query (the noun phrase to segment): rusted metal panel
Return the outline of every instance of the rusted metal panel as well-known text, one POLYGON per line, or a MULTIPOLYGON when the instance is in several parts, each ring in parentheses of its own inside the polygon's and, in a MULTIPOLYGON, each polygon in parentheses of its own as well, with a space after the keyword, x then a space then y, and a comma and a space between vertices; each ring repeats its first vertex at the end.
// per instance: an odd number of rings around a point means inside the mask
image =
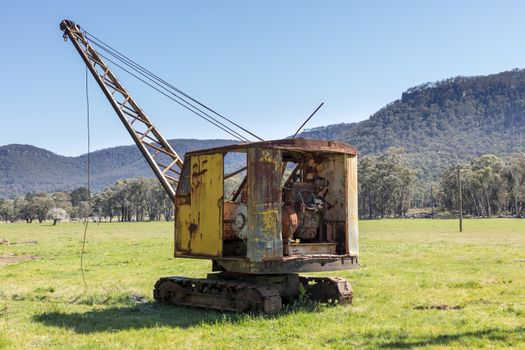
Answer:
POLYGON ((224 224, 223 229, 223 240, 230 240, 237 239, 239 238, 236 233, 234 227, 236 218, 234 214, 238 207, 239 207, 239 203, 230 201, 224 201, 223 205, 223 220, 224 224))
POLYGON ((336 243, 301 243, 297 244, 293 243, 289 245, 289 251, 290 255, 302 255, 325 254, 329 254, 331 255, 336 254, 336 243))
POLYGON ((222 153, 216 153, 207 155, 191 156, 191 222, 189 226, 190 244, 190 249, 192 254, 212 256, 222 256, 222 250, 223 203, 223 180, 224 170, 222 153))
POLYGON ((283 248, 281 228, 281 209, 282 191, 280 186, 282 177, 282 155, 280 150, 268 148, 250 148, 248 151, 248 207, 247 220, 248 226, 247 255, 248 259, 255 261, 262 261, 283 256, 283 248))
POLYGON ((282 207, 282 221, 281 225, 282 229, 283 251, 283 255, 287 256, 290 254, 289 250, 289 246, 290 240, 293 235, 297 229, 298 225, 298 216, 294 209, 292 205, 286 205, 282 207))
POLYGON ((358 225, 358 189, 357 166, 357 156, 348 156, 346 159, 346 183, 347 187, 346 212, 347 212, 346 227, 347 236, 346 253, 357 256, 359 253, 359 247, 358 242, 359 238, 358 225))
POLYGON ((271 149, 269 148, 299 152, 339 153, 355 155, 357 154, 357 149, 350 145, 336 141, 331 140, 299 139, 287 139, 237 144, 188 152, 187 155, 194 155, 221 152, 246 152, 252 148, 262 148, 271 149))
POLYGON ((326 156, 323 162, 320 163, 318 168, 319 176, 329 180, 329 185, 323 192, 323 196, 328 204, 324 214, 325 221, 344 221, 346 218, 346 209, 345 205, 346 191, 345 181, 346 181, 345 161, 346 155, 338 154, 326 156))
POLYGON ((264 274, 275 274, 277 270, 280 273, 292 273, 311 272, 332 271, 353 269, 359 267, 358 257, 347 255, 316 255, 314 256, 297 256, 286 258, 276 259, 272 261, 254 262, 247 259, 218 259, 217 261, 226 271, 243 273, 264 274))

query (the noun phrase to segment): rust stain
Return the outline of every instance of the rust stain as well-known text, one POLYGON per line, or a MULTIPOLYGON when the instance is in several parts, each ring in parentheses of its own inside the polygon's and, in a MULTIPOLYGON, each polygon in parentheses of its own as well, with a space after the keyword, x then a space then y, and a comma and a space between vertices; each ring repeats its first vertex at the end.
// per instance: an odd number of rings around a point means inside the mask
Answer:
POLYGON ((260 163, 261 162, 269 163, 273 165, 275 171, 279 170, 280 164, 270 152, 266 150, 262 150, 261 152, 261 156, 259 159, 260 163))
POLYGON ((194 171, 192 174, 193 177, 199 177, 207 173, 208 169, 204 168, 206 169, 203 169, 199 171, 194 171))
POLYGON ((265 233, 269 233, 273 235, 273 231, 277 229, 277 223, 278 211, 273 209, 268 210, 264 211, 258 213, 261 218, 261 228, 265 233))
POLYGON ((336 141, 332 141, 308 139, 283 139, 281 140, 276 140, 259 142, 255 142, 244 144, 237 144, 187 152, 186 155, 196 155, 223 152, 242 152, 249 148, 254 148, 256 147, 277 149, 298 152, 302 152, 339 153, 353 155, 357 155, 357 149, 350 145, 336 141))

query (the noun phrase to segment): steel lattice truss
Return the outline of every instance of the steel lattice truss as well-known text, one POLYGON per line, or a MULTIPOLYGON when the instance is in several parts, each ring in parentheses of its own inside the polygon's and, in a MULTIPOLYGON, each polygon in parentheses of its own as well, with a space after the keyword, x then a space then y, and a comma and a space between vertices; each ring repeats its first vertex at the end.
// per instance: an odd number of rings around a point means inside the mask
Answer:
POLYGON ((70 39, 122 122, 151 167, 172 200, 175 200, 175 184, 182 168, 183 161, 164 138, 126 90, 90 43, 83 33, 79 26, 70 21, 61 22, 61 28, 64 32, 64 40, 70 39))

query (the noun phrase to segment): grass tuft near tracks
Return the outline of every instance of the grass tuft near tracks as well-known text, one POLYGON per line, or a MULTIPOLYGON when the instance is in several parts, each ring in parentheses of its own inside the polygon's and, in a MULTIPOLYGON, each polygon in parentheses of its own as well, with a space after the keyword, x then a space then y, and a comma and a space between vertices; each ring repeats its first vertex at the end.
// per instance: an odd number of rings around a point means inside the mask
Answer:
POLYGON ((223 313, 196 309, 160 306, 152 302, 152 287, 158 277, 172 275, 205 276, 210 268, 210 262, 198 260, 177 260, 172 257, 172 223, 102 224, 89 226, 86 259, 87 290, 83 284, 79 268, 80 241, 82 237, 82 225, 62 223, 57 226, 46 224, 0 224, 0 237, 13 242, 37 240, 38 244, 0 245, 0 256, 35 257, 0 266, 0 348, 50 348, 85 349, 132 348, 253 349, 276 348, 292 349, 347 348, 393 349, 410 348, 525 348, 525 220, 503 219, 466 220, 464 233, 457 233, 457 222, 450 220, 381 220, 360 222, 361 269, 353 271, 328 273, 350 279, 355 293, 353 306, 333 307, 304 303, 288 306, 277 316, 223 313))

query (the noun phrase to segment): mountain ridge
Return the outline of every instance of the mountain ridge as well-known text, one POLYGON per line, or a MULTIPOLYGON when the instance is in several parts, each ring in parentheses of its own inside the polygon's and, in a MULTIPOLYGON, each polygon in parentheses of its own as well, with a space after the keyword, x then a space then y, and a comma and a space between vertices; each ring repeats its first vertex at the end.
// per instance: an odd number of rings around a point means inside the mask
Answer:
MULTIPOLYGON (((87 172, 87 154, 76 156, 64 156, 32 145, 16 144, 0 146, 0 198, 21 195, 31 192, 69 191, 77 187, 86 186, 87 172)), ((100 190, 123 178, 154 177, 153 173, 135 144, 125 146, 118 146, 94 151, 90 154, 92 186, 94 190, 100 190)), ((221 139, 206 140, 188 139, 175 139, 168 140, 175 150, 181 155, 191 150, 221 146, 234 143, 237 141, 221 139)))
POLYGON ((426 180, 435 180, 446 168, 452 164, 471 159, 482 154, 491 153, 502 156, 525 151, 525 70, 516 69, 486 76, 456 77, 436 82, 421 84, 411 88, 402 93, 400 98, 381 108, 368 119, 357 123, 336 124, 305 130, 300 136, 318 138, 332 138, 336 140, 351 143, 359 149, 361 155, 379 154, 389 147, 403 147, 409 155, 409 164, 420 171, 420 177, 426 180))
MULTIPOLYGON (((491 75, 466 77, 461 76, 415 86, 406 90, 399 98, 383 107, 367 119, 359 122, 334 124, 305 130, 298 137, 309 138, 332 139, 352 144, 358 148, 360 156, 379 154, 390 147, 402 147, 406 151, 409 165, 417 170, 421 182, 436 181, 448 166, 488 153, 504 156, 525 151, 525 69, 516 69, 491 75)), ((86 155, 67 157, 30 145, 13 144, 0 147, 0 197, 20 195, 33 191, 45 191, 68 190, 85 184, 86 170, 86 155)), ((97 190, 109 185, 122 178, 154 177, 135 145, 114 147, 91 152, 93 189, 97 190)), ((212 140, 174 139, 169 141, 179 154, 183 155, 186 151, 232 144, 236 141, 219 139, 212 140)))

